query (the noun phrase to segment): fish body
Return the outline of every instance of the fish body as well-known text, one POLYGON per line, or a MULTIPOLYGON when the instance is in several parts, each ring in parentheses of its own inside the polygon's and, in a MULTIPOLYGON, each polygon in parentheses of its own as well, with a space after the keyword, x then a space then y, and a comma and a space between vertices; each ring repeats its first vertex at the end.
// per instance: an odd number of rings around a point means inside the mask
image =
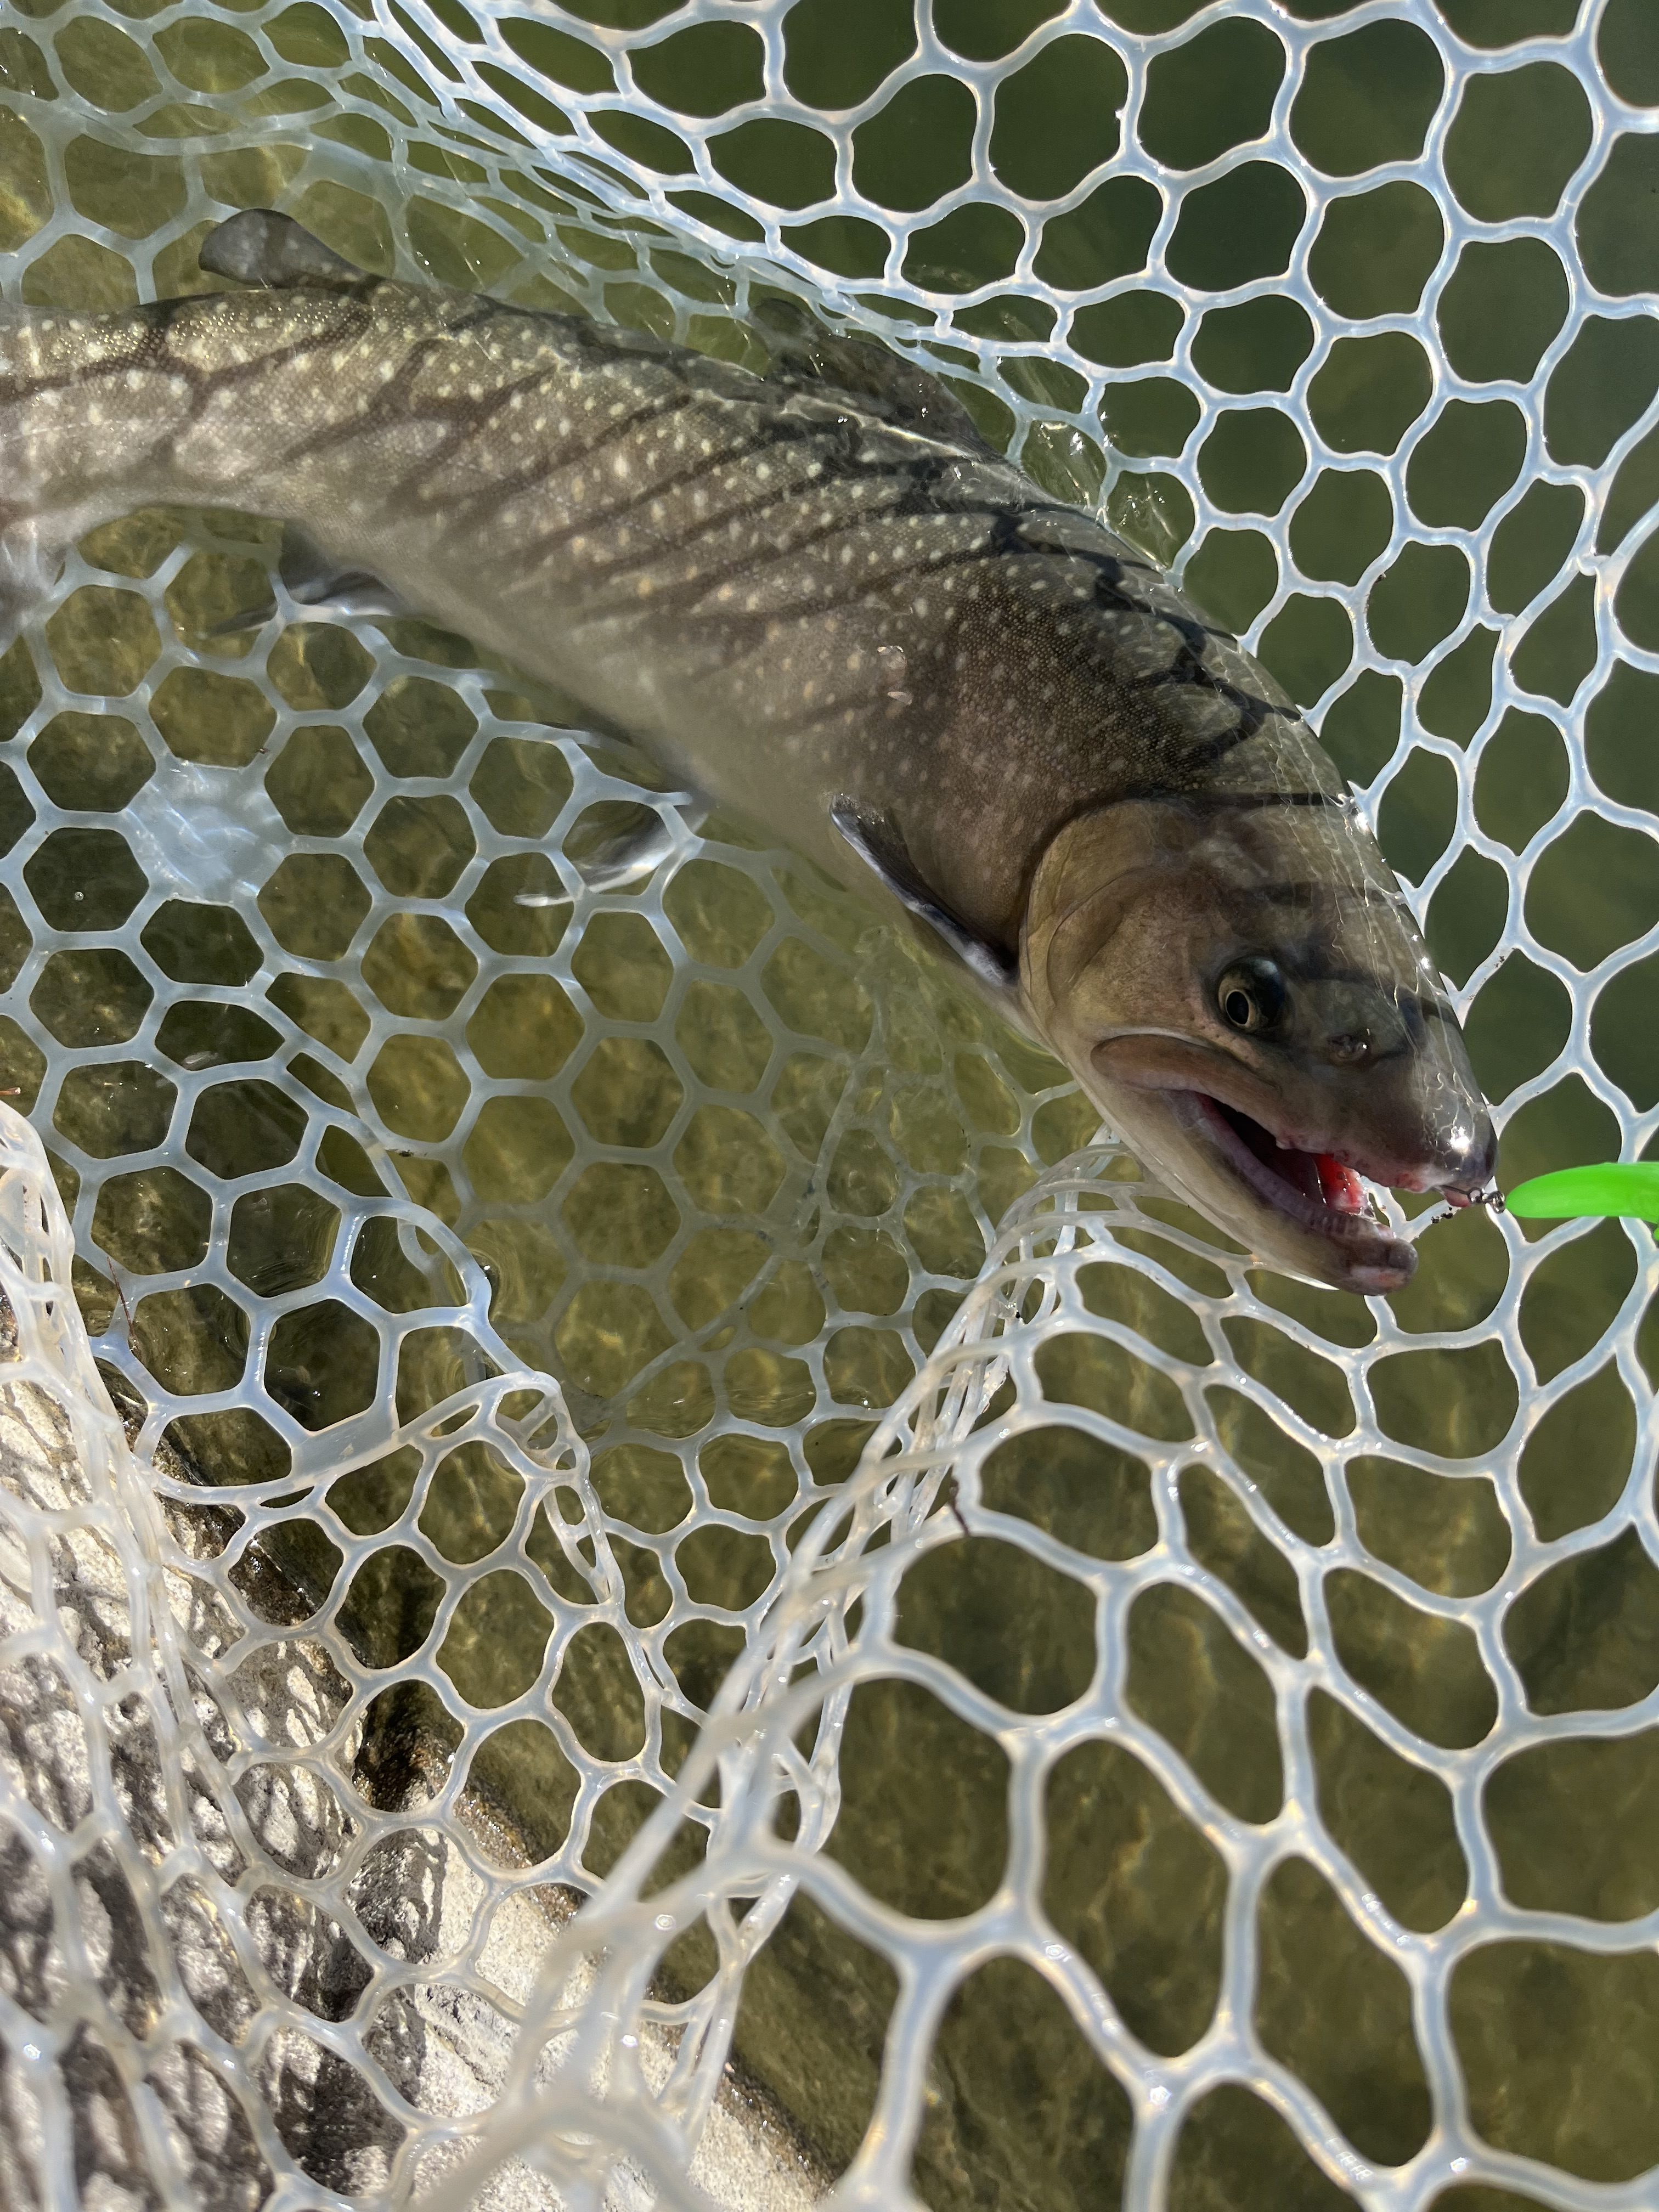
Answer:
POLYGON ((696 789, 746 812, 848 881, 880 884, 1056 1048, 1142 1158, 1266 1261, 1352 1289, 1386 1289, 1407 1277, 1413 1254, 1363 1208, 1358 1176, 1468 1195, 1490 1176, 1495 1141, 1453 1017, 1407 908, 1340 775, 1287 696, 1229 634, 1207 622, 1136 549, 1041 489, 986 444, 944 387, 869 341, 791 340, 768 375, 581 319, 364 276, 283 217, 252 210, 224 223, 203 248, 204 265, 252 287, 100 316, 15 308, 0 337, 0 598, 27 601, 85 529, 149 502, 234 507, 292 524, 338 575, 363 575, 568 694, 696 789))

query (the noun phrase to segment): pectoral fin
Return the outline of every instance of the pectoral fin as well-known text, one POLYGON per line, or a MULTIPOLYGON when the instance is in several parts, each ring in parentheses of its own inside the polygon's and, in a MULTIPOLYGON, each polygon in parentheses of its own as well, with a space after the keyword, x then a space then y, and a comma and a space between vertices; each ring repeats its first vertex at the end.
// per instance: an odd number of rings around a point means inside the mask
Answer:
MULTIPOLYGON (((415 612, 389 586, 369 571, 343 565, 293 526, 285 529, 278 572, 289 599, 302 608, 348 618, 403 617, 415 612)), ((274 596, 258 605, 240 611, 212 627, 210 635, 230 635, 259 628, 277 611, 274 596)))
POLYGON ((565 842, 564 852, 591 890, 616 890, 647 878, 684 842, 673 817, 695 836, 708 810, 702 802, 690 799, 659 807, 635 802, 620 810, 611 823, 599 826, 594 835, 574 835, 565 842))
POLYGON ((1018 965, 1003 949, 982 938, 937 897, 923 880, 910 855, 901 832, 890 819, 859 808, 850 798, 841 798, 832 804, 830 818, 840 836, 900 902, 930 929, 1023 1027, 1026 1021, 1019 1000, 1018 965))
POLYGON ((279 571, 289 597, 302 606, 347 616, 403 617, 414 611, 391 586, 369 571, 343 565, 291 525, 285 531, 279 571))

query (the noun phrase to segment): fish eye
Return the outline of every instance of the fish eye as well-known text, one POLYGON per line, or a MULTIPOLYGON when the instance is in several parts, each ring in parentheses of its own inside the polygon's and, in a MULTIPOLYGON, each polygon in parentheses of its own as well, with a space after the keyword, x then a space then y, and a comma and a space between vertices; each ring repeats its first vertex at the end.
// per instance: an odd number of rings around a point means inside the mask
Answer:
POLYGON ((1270 1029, 1279 1020, 1285 1008, 1285 991, 1283 975, 1273 961, 1258 955, 1233 963, 1222 975, 1217 988, 1218 1004, 1224 1018, 1237 1030, 1252 1034, 1270 1029))

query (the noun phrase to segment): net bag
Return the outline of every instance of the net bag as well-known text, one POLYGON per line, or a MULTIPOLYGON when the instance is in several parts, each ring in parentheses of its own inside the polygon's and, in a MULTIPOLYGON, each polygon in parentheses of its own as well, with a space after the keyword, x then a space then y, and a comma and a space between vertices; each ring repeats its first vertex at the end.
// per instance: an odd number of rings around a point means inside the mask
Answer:
MULTIPOLYGON (((0 665, 0 2200, 30 2207, 1110 2207, 1175 2212, 1637 2212, 1659 2166, 1659 1532, 1653 1507, 1656 1249, 1639 1224, 1415 1218, 1422 1265, 1407 1291, 1364 1303, 1255 1269, 1103 1137, 1064 1073, 850 896, 582 727, 574 709, 425 621, 323 618, 289 594, 268 523, 155 510, 88 537, 0 665)), ((1659 26, 1645 0, 570 1, 23 2, 0 23, 0 270, 9 298, 98 307, 201 289, 197 246, 234 208, 280 206, 361 264, 640 326, 760 368, 780 295, 913 351, 1049 491, 1101 510, 1246 639, 1322 731, 1424 919, 1504 1131, 1504 1176, 1642 1153, 1656 1133, 1659 410, 1659 26)))

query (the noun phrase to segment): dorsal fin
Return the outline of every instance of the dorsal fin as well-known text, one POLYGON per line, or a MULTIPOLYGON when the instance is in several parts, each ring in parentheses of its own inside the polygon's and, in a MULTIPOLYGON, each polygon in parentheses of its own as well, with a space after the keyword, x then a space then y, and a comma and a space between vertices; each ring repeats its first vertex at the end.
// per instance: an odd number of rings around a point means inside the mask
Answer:
POLYGON ((900 427, 978 451, 990 450, 963 404, 936 375, 870 335, 831 330, 796 300, 775 296, 758 303, 756 311, 774 356, 773 375, 778 380, 845 394, 866 411, 900 427))
POLYGON ((254 287, 270 289, 298 288, 347 289, 366 282, 368 273, 338 255, 292 218, 271 210, 250 208, 226 219, 208 235, 199 249, 198 262, 204 271, 254 287))

